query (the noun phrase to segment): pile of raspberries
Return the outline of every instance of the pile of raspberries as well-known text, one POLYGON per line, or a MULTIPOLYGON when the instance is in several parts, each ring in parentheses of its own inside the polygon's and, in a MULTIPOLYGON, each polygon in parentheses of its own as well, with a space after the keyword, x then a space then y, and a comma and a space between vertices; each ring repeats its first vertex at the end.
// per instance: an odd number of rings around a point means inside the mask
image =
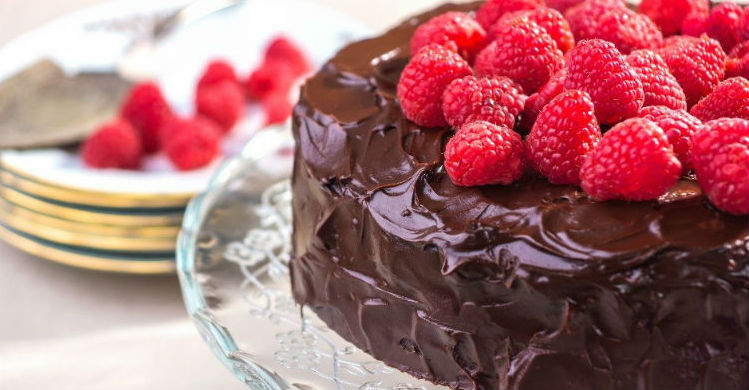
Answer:
POLYGON ((244 81, 240 81, 233 66, 224 60, 213 60, 207 67, 197 83, 194 106, 195 114, 189 118, 183 118, 174 113, 165 99, 159 87, 154 82, 142 82, 135 85, 122 103, 118 118, 99 126, 84 142, 81 152, 83 162, 88 166, 98 168, 138 169, 144 156, 163 151, 175 167, 180 170, 192 170, 208 165, 220 152, 220 138, 230 132, 245 111, 245 100, 260 103, 266 116, 266 124, 282 123, 291 115, 292 107, 290 92, 297 81, 312 69, 305 53, 285 37, 276 37, 266 48, 263 61, 244 81))
POLYGON ((711 7, 707 0, 643 0, 636 13, 619 0, 509 0, 488 0, 474 13, 446 12, 418 26, 410 43, 412 57, 402 73, 396 92, 405 117, 423 127, 451 127, 456 130, 444 149, 444 169, 457 186, 511 185, 531 169, 555 184, 580 186, 592 199, 639 201, 658 199, 683 176, 696 178, 710 202, 721 210, 738 215, 749 213, 749 9, 730 2, 711 7))

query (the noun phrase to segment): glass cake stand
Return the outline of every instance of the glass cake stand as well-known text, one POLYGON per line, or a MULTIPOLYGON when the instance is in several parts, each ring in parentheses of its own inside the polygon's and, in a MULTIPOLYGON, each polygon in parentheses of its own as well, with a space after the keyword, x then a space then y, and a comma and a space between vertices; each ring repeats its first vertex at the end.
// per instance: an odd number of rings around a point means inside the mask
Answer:
POLYGON ((186 307, 199 332, 217 357, 242 381, 251 389, 339 390, 430 390, 447 389, 414 378, 375 360, 334 333, 310 310, 297 305, 291 296, 288 266, 290 255, 291 214, 289 180, 293 158, 293 140, 287 127, 279 127, 261 132, 252 139, 239 156, 227 162, 218 170, 206 191, 198 196, 188 205, 177 247, 177 267, 186 307))

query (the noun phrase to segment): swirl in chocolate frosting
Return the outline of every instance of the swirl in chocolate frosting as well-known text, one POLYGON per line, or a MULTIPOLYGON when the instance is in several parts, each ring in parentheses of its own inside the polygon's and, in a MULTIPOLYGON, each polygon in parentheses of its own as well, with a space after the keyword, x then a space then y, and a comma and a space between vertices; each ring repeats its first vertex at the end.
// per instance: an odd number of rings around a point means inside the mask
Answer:
POLYGON ((294 295, 299 303, 311 306, 331 328, 377 358, 414 375, 459 389, 551 388, 682 389, 746 389, 749 385, 749 220, 720 212, 709 205, 695 181, 686 177, 655 202, 595 202, 577 187, 553 185, 531 173, 512 186, 455 187, 442 168, 442 153, 450 128, 424 129, 405 119, 394 94, 399 75, 410 56, 408 44, 415 27, 430 17, 449 10, 473 10, 474 4, 446 5, 412 19, 377 38, 357 42, 343 49, 306 83, 294 114, 294 133, 297 145, 293 179, 294 255, 291 266, 294 295))

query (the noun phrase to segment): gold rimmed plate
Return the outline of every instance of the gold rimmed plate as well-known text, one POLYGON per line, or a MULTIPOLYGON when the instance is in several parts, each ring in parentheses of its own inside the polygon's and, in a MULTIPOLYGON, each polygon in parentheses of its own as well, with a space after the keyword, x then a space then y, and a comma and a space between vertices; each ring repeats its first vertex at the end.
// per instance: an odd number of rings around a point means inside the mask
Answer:
POLYGON ((164 274, 174 272, 175 266, 172 254, 141 254, 137 255, 124 253, 101 251, 96 251, 53 243, 13 229, 0 223, 0 238, 17 248, 33 255, 55 262, 75 267, 99 271, 139 274, 164 274))
POLYGON ((46 199, 32 195, 10 186, 0 185, 0 197, 10 204, 50 216, 69 221, 91 224, 102 224, 129 227, 164 226, 175 226, 179 224, 183 215, 183 209, 155 209, 151 210, 137 209, 109 209, 90 207, 79 207, 50 199, 46 199))
POLYGON ((117 208, 153 208, 184 207, 193 195, 189 193, 181 194, 149 194, 127 193, 112 193, 100 191, 84 190, 53 183, 39 178, 33 178, 15 170, 11 167, 4 166, 0 171, 0 183, 17 188, 25 192, 36 196, 68 203, 98 207, 117 208))
POLYGON ((16 218, 27 220, 33 223, 78 233, 117 236, 143 237, 153 239, 158 238, 175 240, 179 230, 178 225, 166 226, 127 226, 111 225, 99 223, 83 223, 60 218, 40 213, 18 206, 11 204, 0 197, 0 212, 7 214, 16 218))
POLYGON ((108 250, 134 252, 169 252, 174 250, 175 244, 175 238, 150 238, 131 235, 112 235, 93 233, 83 233, 46 225, 0 210, 0 223, 20 232, 35 236, 42 239, 60 244, 102 250, 108 250))

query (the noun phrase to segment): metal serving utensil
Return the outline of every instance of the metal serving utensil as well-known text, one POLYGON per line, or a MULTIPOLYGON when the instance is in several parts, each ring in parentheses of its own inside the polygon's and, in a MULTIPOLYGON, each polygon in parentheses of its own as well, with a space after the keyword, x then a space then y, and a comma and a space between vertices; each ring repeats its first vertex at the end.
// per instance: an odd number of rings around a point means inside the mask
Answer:
POLYGON ((94 22, 84 26, 89 30, 97 30, 114 31, 129 34, 133 37, 128 48, 118 62, 117 70, 120 75, 128 79, 137 80, 148 78, 154 76, 150 60, 157 45, 178 27, 188 25, 217 12, 243 3, 246 0, 195 0, 181 7, 148 15, 135 15, 124 18, 106 20, 94 22))

